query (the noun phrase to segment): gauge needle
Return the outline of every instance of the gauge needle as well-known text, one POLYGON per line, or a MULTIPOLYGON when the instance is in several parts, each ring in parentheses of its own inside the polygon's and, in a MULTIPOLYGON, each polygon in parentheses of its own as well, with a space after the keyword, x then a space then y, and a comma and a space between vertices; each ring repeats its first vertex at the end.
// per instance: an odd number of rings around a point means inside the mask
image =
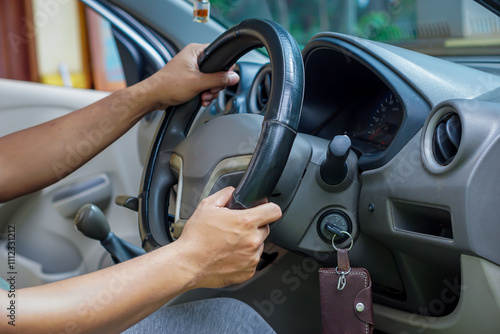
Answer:
POLYGON ((368 139, 370 140, 383 129, 381 128, 377 129, 368 139))

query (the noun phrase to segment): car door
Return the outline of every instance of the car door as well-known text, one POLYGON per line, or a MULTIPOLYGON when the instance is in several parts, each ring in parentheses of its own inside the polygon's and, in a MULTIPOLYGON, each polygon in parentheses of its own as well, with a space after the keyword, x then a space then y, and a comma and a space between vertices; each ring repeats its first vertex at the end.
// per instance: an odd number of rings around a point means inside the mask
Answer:
MULTIPOLYGON (((88 239, 73 228, 73 219, 78 208, 88 202, 96 203, 102 208, 114 232, 121 237, 135 244, 141 245, 137 229, 137 215, 133 212, 115 205, 112 200, 119 194, 137 195, 144 160, 159 121, 161 110, 148 116, 129 132, 87 164, 71 175, 44 190, 0 205, 0 228, 6 239, 9 230, 16 230, 16 258, 19 273, 17 288, 38 285, 93 271, 111 264, 110 258, 97 241, 88 239)), ((108 1, 89 1, 83 2, 109 22, 119 51, 128 85, 134 84, 163 67, 179 49, 190 42, 209 42, 225 29, 212 22, 202 28, 191 21, 190 5, 182 1, 167 3, 158 1, 148 2, 141 11, 138 2, 129 2, 130 8, 126 8, 127 3, 120 4, 125 10, 108 1), (167 22, 161 35, 138 20, 156 11, 158 5, 162 13, 169 13, 170 20, 158 20, 167 22), (187 18, 187 26, 171 19, 187 18), (138 18, 131 16, 128 12, 134 13, 138 18)), ((40 84, 2 79, 0 83, 0 132, 1 136, 47 121, 88 105, 104 97, 109 93, 87 90, 56 87, 40 84)), ((0 273, 3 278, 7 272, 8 252, 5 247, 0 247, 0 273)), ((68 159, 77 159, 84 152, 68 151, 68 159)))
MULTIPOLYGON (((96 270, 101 267, 106 259, 106 253, 95 240, 87 239, 73 227, 73 221, 77 208, 88 202, 99 203, 110 222, 113 230, 130 241, 139 244, 134 215, 126 210, 121 210, 112 204, 114 196, 121 193, 135 193, 140 180, 141 172, 136 127, 93 160, 71 175, 55 184, 38 192, 14 200, 0 206, 0 223, 3 231, 15 230, 16 248, 16 258, 18 273, 18 288, 46 283, 96 270)), ((0 136, 53 119, 92 103, 108 94, 96 91, 56 87, 40 84, 9 80, 0 80, 0 136)), ((0 250, 0 270, 3 278, 7 270, 7 252, 5 245, 0 250)), ((78 158, 85 153, 77 148, 67 152, 69 160, 78 158)))
MULTIPOLYGON (((73 220, 78 209, 87 202, 95 203, 104 211, 113 232, 136 245, 141 245, 137 229, 137 215, 133 212, 115 205, 112 200, 119 194, 137 195, 142 172, 142 167, 149 145, 149 139, 154 133, 156 127, 149 124, 158 119, 152 114, 79 170, 46 189, 0 205, 0 229, 3 235, 0 247, 0 276, 7 277, 9 254, 5 246, 9 232, 15 231, 17 275, 16 287, 20 288, 47 283, 97 270, 112 263, 110 257, 97 241, 86 238, 73 227, 73 220)), ((88 90, 56 87, 42 84, 0 79, 0 136, 48 121, 88 105, 104 97, 110 93, 88 90)), ((95 10, 110 22, 123 62, 128 85, 133 84, 164 66, 176 50, 168 48, 123 11, 113 10, 114 6, 95 2, 95 10)), ((67 163, 79 159, 85 152, 85 145, 67 151, 67 163)), ((87 144, 91 145, 93 141, 98 140, 99 133, 89 133, 87 144)), ((54 172, 63 167, 54 165, 54 172)))

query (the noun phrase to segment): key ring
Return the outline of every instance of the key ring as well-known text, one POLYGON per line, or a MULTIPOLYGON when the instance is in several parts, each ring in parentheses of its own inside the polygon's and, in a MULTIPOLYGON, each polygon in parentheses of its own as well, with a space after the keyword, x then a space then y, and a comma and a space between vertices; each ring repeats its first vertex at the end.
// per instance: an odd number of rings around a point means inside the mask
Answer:
POLYGON ((335 272, 339 275, 346 275, 350 273, 351 271, 351 267, 349 267, 349 270, 347 272, 341 271, 339 273, 338 268, 337 266, 335 269, 335 272))
MULTIPOLYGON (((351 243, 348 249, 348 251, 351 250, 351 249, 353 245, 353 239, 350 233, 346 232, 347 231, 342 231, 343 234, 345 234, 351 239, 351 243)), ((332 244, 333 248, 337 251, 338 250, 336 246, 335 245, 334 241, 335 237, 338 234, 334 234, 332 240, 332 244)))

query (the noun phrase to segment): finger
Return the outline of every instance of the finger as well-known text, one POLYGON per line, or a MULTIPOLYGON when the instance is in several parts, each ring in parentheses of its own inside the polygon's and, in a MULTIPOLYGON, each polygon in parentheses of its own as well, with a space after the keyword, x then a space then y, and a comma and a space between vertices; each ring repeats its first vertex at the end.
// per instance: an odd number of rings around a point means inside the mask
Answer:
POLYGON ((216 87, 218 88, 214 88, 210 89, 210 93, 215 94, 216 94, 225 88, 221 87, 216 87))
POLYGON ((217 98, 219 93, 220 92, 213 93, 206 91, 207 92, 203 92, 201 96, 202 101, 205 102, 207 101, 210 102, 217 98))
POLYGON ((261 233, 261 243, 263 244, 266 239, 269 235, 270 233, 270 229, 269 225, 265 225, 258 228, 258 232, 261 233))
POLYGON ((265 247, 264 243, 262 243, 257 251, 259 253, 257 253, 260 259, 262 256, 262 255, 264 252, 265 247))
POLYGON ((281 208, 274 203, 270 202, 269 203, 263 204, 256 207, 245 210, 245 213, 251 215, 253 221, 255 221, 256 226, 260 227, 276 221, 281 218, 282 214, 281 208))
POLYGON ((220 71, 222 72, 210 73, 200 73, 201 77, 200 78, 201 90, 204 91, 211 90, 209 89, 235 85, 240 79, 238 74, 234 72, 228 72, 220 71))
POLYGON ((202 101, 212 101, 214 99, 214 95, 210 92, 208 91, 206 91, 202 93, 201 97, 202 101))
POLYGON ((209 44, 204 44, 192 43, 188 45, 185 47, 189 49, 194 53, 197 59, 206 48, 209 44))
POLYGON ((235 189, 235 188, 230 186, 223 189, 206 198, 205 199, 206 203, 217 206, 218 207, 224 207, 231 198, 232 195, 235 189))

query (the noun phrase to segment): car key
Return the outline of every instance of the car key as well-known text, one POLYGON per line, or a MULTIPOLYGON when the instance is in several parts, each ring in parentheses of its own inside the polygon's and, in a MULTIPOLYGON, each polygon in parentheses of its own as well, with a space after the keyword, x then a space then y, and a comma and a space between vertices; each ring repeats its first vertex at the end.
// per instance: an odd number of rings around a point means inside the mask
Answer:
MULTIPOLYGON (((348 249, 337 248, 332 239, 332 245, 337 251, 337 267, 333 268, 322 268, 319 270, 322 334, 339 333, 372 333, 374 328, 373 318, 371 282, 369 274, 367 270, 363 268, 351 268, 348 255, 348 249)), ((351 248, 352 246, 352 237, 346 232, 341 232, 351 237, 351 248)))

